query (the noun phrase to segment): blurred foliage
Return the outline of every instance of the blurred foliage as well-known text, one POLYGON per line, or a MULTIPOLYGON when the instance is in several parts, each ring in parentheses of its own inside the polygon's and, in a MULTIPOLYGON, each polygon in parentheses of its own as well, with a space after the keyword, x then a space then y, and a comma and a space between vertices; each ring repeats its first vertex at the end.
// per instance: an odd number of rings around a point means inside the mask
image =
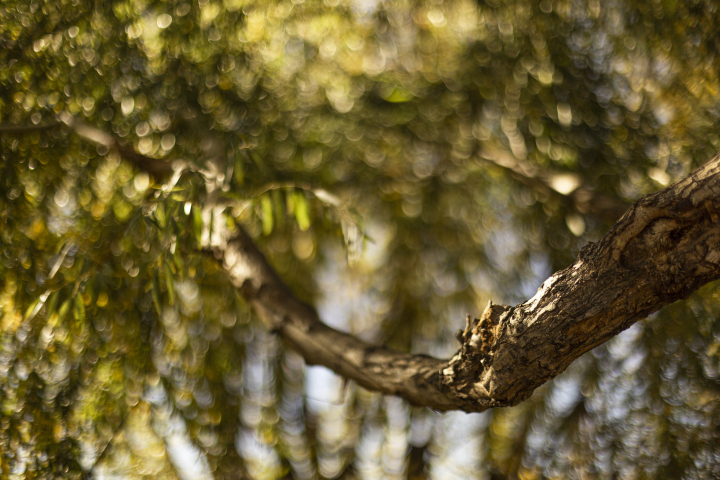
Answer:
POLYGON ((720 11, 714 0, 526 0, 522 1, 230 0, 166 1, 4 0, 0 6, 0 124, 41 126, 66 111, 115 136, 145 156, 191 162, 172 189, 134 168, 114 151, 88 144, 66 128, 0 134, 0 477, 11 478, 151 477, 156 478, 707 478, 720 476, 720 308, 715 284, 663 311, 584 357, 518 407, 475 415, 437 414, 346 385, 323 369, 309 368, 260 326, 210 258, 198 251, 209 222, 242 222, 298 296, 315 303, 328 324, 401 350, 449 356, 466 311, 478 313, 488 299, 509 304, 527 299, 547 275, 571 262, 581 246, 609 229, 608 219, 578 208, 568 193, 578 186, 624 205, 683 177, 720 149, 716 127, 720 110, 720 11), (538 188, 536 172, 571 175, 581 182, 568 188, 538 188), (214 216, 202 206, 214 194, 236 203, 230 217, 214 216), (492 159, 499 154, 514 160, 515 173, 492 159))

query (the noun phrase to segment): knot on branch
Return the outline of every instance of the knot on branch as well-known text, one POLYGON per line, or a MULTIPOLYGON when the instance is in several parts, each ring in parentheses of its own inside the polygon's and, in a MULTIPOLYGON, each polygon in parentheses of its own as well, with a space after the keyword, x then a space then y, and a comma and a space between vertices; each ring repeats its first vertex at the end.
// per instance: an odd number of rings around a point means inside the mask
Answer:
POLYGON ((456 333, 456 338, 463 348, 486 354, 490 353, 490 350, 494 343, 497 336, 497 328, 500 323, 500 317, 511 307, 503 305, 495 305, 490 300, 487 306, 481 317, 473 320, 469 314, 466 317, 466 325, 464 330, 459 329, 456 333))
POLYGON ((495 305, 490 301, 480 318, 472 319, 471 315, 466 315, 466 324, 464 330, 459 329, 456 333, 456 338, 461 345, 460 351, 450 360, 447 368, 443 370, 442 374, 453 382, 472 381, 476 379, 479 372, 487 368, 491 360, 501 323, 501 317, 513 307, 505 305, 495 305))

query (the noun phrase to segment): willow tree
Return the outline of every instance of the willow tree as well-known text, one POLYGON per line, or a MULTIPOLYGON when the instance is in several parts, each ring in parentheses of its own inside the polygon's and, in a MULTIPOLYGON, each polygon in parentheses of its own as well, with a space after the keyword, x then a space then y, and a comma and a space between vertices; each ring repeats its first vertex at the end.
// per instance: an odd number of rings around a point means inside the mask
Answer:
POLYGON ((246 2, 47 2, 6 1, 0 9, 0 142, 2 196, 0 467, 8 477, 66 477, 113 473, 135 476, 259 478, 481 476, 701 477, 718 471, 718 331, 715 287, 699 288, 720 276, 720 187, 717 131, 717 6, 706 3, 492 2, 343 3, 338 1, 246 2), (321 405, 313 395, 323 374, 306 374, 303 363, 326 366, 345 379, 321 405), (449 462, 458 443, 442 448, 444 434, 462 422, 473 452, 449 462), (432 411, 486 412, 457 423, 432 411))

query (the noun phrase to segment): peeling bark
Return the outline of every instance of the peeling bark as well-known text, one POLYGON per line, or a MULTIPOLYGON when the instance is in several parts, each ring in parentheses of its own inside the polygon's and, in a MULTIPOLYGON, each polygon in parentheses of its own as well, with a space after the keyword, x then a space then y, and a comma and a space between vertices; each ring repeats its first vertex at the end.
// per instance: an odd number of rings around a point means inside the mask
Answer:
POLYGON ((401 396, 414 404, 440 410, 482 411, 492 407, 513 406, 528 398, 536 388, 562 372, 572 361, 663 306, 684 298, 703 285, 720 277, 720 155, 716 157, 682 181, 639 201, 630 208, 601 241, 586 245, 572 265, 547 279, 532 299, 513 307, 489 304, 480 319, 467 319, 465 328, 456 335, 462 346, 451 360, 401 353, 367 343, 324 325, 313 308, 299 301, 277 275, 246 233, 241 230, 231 239, 212 248, 232 282, 269 328, 276 332, 310 364, 323 365, 371 390, 401 396))

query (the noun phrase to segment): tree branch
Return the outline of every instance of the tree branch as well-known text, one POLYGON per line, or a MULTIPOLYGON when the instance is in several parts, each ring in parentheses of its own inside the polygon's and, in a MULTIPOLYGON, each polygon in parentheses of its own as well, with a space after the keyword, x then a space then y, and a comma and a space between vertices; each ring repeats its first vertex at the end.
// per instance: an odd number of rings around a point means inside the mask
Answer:
POLYGON ((613 222, 627 210, 628 204, 606 195, 584 188, 580 175, 570 172, 555 172, 545 169, 541 169, 531 163, 520 160, 509 154, 498 149, 485 147, 477 157, 482 161, 493 164, 504 170, 512 177, 529 187, 541 193, 558 195, 566 199, 581 215, 591 214, 609 223, 613 222))
POLYGON ((461 349, 449 360, 399 353, 383 347, 373 346, 350 335, 335 330, 322 323, 314 309, 298 300, 280 279, 246 233, 241 230, 231 239, 214 246, 214 251, 232 282, 269 328, 276 332, 310 364, 323 365, 371 390, 398 395, 414 404, 441 410, 483 411, 488 408, 515 405, 530 396, 534 389, 561 373, 573 360, 665 305, 686 297, 701 286, 720 277, 720 155, 716 157, 686 179, 634 204, 602 240, 584 247, 575 263, 546 280, 533 298, 514 307, 490 304, 479 320, 469 320, 464 331, 458 333, 461 349))
POLYGON ((113 429, 113 433, 111 437, 107 441, 102 449, 97 456, 89 470, 90 478, 93 478, 93 473, 95 468, 99 465, 106 459, 106 455, 110 453, 112 449, 110 448, 112 444, 118 436, 123 431, 125 424, 125 414, 123 414, 118 425, 113 429))
POLYGON ((44 124, 32 125, 0 125, 0 134, 20 134, 49 130, 59 127, 62 123, 58 121, 53 121, 44 124))
MULTIPOLYGON (((635 203, 599 242, 586 244, 575 263, 546 280, 533 298, 514 307, 489 304, 480 319, 467 319, 465 330, 457 333, 462 348, 449 360, 402 353, 380 346, 375 346, 323 324, 314 309, 298 300, 284 284, 242 228, 231 238, 218 234, 208 235, 212 250, 231 281, 270 330, 276 332, 310 364, 323 365, 371 390, 401 396, 414 404, 440 410, 482 411, 492 407, 513 406, 530 396, 534 389, 561 373, 573 360, 665 305, 688 296, 696 289, 720 276, 720 154, 685 179, 635 203)), ((173 170, 167 162, 141 155, 119 144, 115 137, 80 122, 68 114, 61 114, 58 119, 87 141, 119 150, 141 170, 163 176, 173 170)), ((535 176, 525 173, 525 177, 551 186, 539 171, 535 176)), ((568 191, 552 187, 563 195, 575 195, 579 187, 568 191)))
POLYGON ((137 153, 133 148, 123 145, 118 138, 97 128, 82 122, 72 115, 66 112, 61 112, 55 121, 37 125, 0 125, 0 134, 22 134, 53 129, 64 125, 68 127, 77 135, 84 140, 95 145, 100 145, 116 150, 125 158, 141 170, 153 175, 157 179, 161 179, 170 175, 173 171, 171 164, 165 160, 153 158, 137 153))

